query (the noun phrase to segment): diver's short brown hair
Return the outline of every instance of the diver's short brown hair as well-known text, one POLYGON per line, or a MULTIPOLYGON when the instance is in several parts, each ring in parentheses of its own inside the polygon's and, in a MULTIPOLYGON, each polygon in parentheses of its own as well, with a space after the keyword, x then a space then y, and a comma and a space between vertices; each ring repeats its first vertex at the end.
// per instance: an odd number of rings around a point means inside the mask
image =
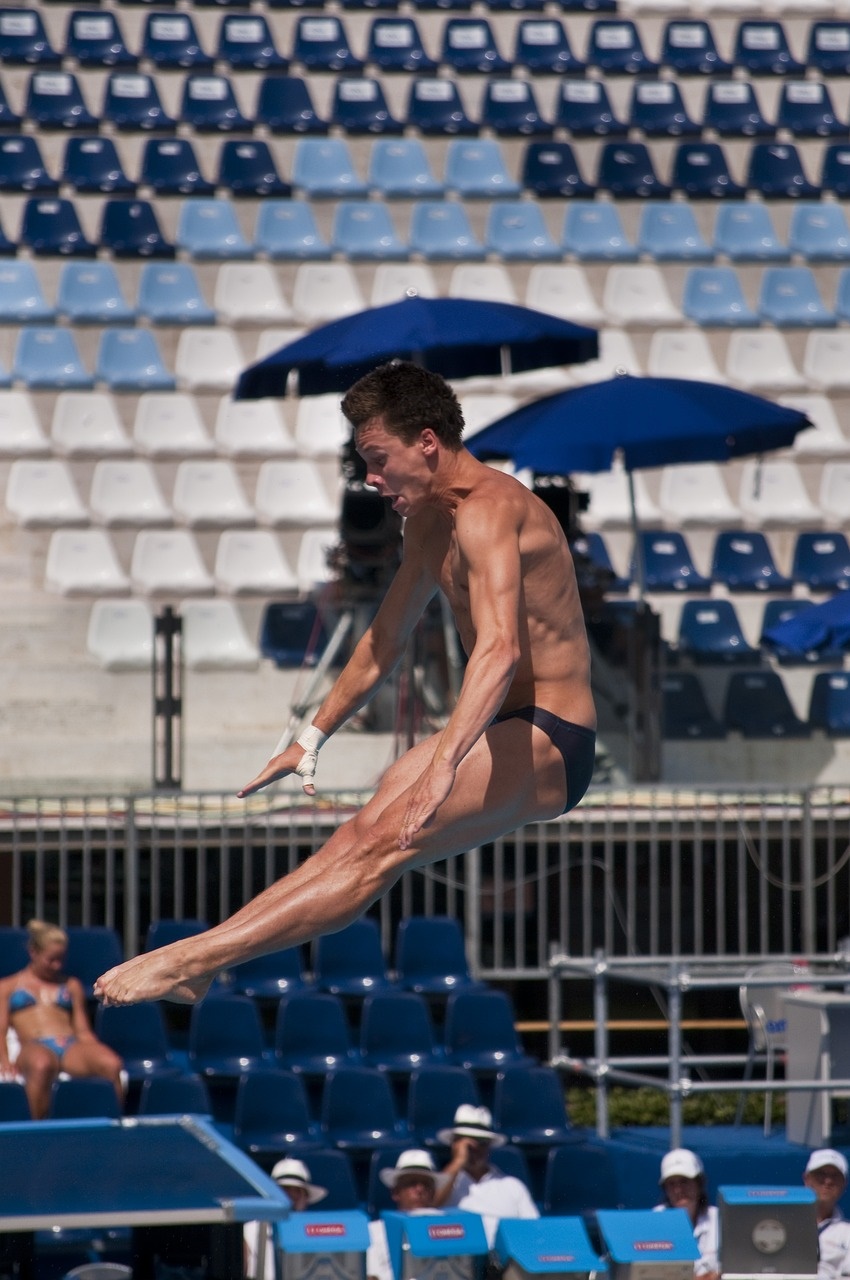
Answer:
POLYGON ((355 430, 372 419, 381 416, 387 430, 401 438, 405 444, 412 444, 424 428, 431 428, 439 440, 448 448, 456 451, 462 447, 463 415, 455 393, 443 377, 408 361, 392 361, 376 368, 365 375, 352 386, 341 403, 342 412, 355 430))

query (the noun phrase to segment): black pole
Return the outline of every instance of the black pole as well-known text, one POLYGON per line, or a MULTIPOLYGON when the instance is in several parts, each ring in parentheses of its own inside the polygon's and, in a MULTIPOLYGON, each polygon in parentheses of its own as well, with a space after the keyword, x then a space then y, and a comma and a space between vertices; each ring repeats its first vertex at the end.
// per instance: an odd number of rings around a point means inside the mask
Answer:
POLYGON ((182 620, 171 606, 165 606, 154 620, 153 687, 153 790, 179 790, 182 785, 182 620))

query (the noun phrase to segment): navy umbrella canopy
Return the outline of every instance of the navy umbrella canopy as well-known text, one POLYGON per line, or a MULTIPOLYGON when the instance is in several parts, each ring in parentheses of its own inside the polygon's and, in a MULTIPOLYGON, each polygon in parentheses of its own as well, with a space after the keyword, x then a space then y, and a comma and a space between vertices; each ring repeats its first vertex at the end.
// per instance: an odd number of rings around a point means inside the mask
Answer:
POLYGON ((396 358, 409 359, 451 380, 519 372, 587 361, 598 357, 597 331, 527 308, 505 303, 463 299, 413 297, 348 316, 318 328, 245 370, 238 380, 235 399, 256 399, 285 394, 290 373, 298 374, 298 395, 308 395, 347 390, 358 378, 383 361, 396 358))
POLYGON ((804 654, 827 648, 834 649, 850 648, 850 591, 843 591, 822 603, 810 607, 768 629, 764 637, 784 650, 804 654))

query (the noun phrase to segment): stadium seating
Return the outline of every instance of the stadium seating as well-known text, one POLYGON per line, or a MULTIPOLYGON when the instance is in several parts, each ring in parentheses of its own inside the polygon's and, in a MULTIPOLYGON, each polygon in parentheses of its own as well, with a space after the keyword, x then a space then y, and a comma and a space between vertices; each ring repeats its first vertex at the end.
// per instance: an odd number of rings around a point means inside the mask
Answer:
POLYGON ((99 237, 100 245, 117 257, 144 258, 173 258, 176 248, 163 236, 153 204, 144 200, 126 200, 112 199, 104 202, 99 237))
POLYGON ((520 1147, 538 1150, 560 1145, 570 1140, 573 1135, 567 1115, 561 1079, 555 1070, 547 1066, 507 1067, 496 1076, 494 1095, 494 1124, 510 1143, 520 1147))
POLYGON ((251 13, 250 16, 240 14, 224 15, 220 27, 216 59, 226 63, 234 70, 273 70, 286 71, 289 62, 278 50, 267 19, 260 13, 251 13))
POLYGON ((739 732, 744 738, 756 739, 785 738, 801 739, 810 736, 810 726, 796 715, 780 675, 777 671, 732 672, 727 687, 724 714, 724 722, 730 730, 739 732))
POLYGON ((337 17, 329 15, 319 16, 304 16, 297 19, 294 31, 291 57, 294 62, 302 65, 307 71, 350 72, 362 70, 363 63, 351 50, 348 35, 343 22, 337 17))
POLYGON ((793 253, 802 255, 809 263, 850 261, 850 230, 845 213, 839 205, 819 201, 815 203, 806 202, 795 206, 792 212, 788 236, 789 249, 793 253))
POLYGON ((269 658, 280 668, 293 667, 299 668, 315 666, 327 646, 327 635, 318 609, 312 600, 295 600, 269 603, 264 608, 260 628, 259 646, 263 656, 269 658))
POLYGON ((235 1080, 249 1072, 270 1064, 265 1052, 263 1031, 257 1007, 248 996, 211 994, 202 1002, 193 1006, 191 1015, 188 1056, 190 1068, 209 1084, 224 1080, 235 1080))
POLYGON ((766 600, 762 616, 759 644, 765 654, 782 666, 801 666, 827 662, 841 662, 841 649, 813 649, 809 651, 802 651, 797 647, 786 646, 772 639, 768 633, 776 626, 797 616, 811 607, 811 602, 807 599, 788 597, 784 599, 776 597, 766 600))
POLYGON ((395 71, 413 73, 435 71, 438 63, 429 56, 424 47, 418 25, 412 17, 382 16, 373 19, 369 31, 366 62, 384 71, 395 71))
POLYGON ((850 545, 845 534, 840 529, 821 532, 800 531, 795 538, 791 576, 794 581, 804 584, 812 591, 832 591, 850 585, 850 545))
POLYGON ((638 248, 628 239, 619 212, 614 204, 581 200, 571 204, 565 212, 562 236, 562 246, 565 252, 583 261, 601 260, 625 262, 637 261, 638 248))
POLYGON ((734 180, 730 172, 727 157, 721 145, 715 142, 683 142, 678 144, 674 155, 671 184, 674 190, 680 190, 693 199, 707 198, 718 199, 743 197, 746 189, 734 180))
POLYGON ((726 737, 725 725, 711 713, 702 683, 697 673, 684 671, 668 671, 661 676, 660 687, 662 701, 661 728, 663 739, 672 741, 689 740, 716 740, 726 737))
POLYGON ((88 517, 67 462, 57 459, 19 459, 13 461, 9 470, 5 498, 6 509, 16 522, 24 528, 55 527, 69 527, 86 524, 88 517))
POLYGON ((788 130, 796 137, 826 138, 831 137, 848 137, 850 130, 847 123, 837 119, 829 89, 825 84, 808 81, 793 81, 782 86, 778 102, 776 122, 778 128, 788 130))
POLYGON ((747 177, 747 186, 767 199, 791 197, 811 199, 819 197, 819 188, 807 178, 798 149, 795 145, 771 143, 755 143, 751 149, 747 177))
POLYGON ((94 1026, 95 1034, 121 1057, 130 1082, 137 1083, 156 1075, 175 1074, 178 1069, 175 1056, 169 1045, 165 1021, 160 1004, 154 1003, 143 1003, 137 1006, 97 1006, 94 1026))
POLYGON ((688 204, 649 205, 642 211, 637 240, 639 252, 647 254, 656 262, 673 261, 710 261, 714 255, 712 248, 703 238, 693 211, 688 204))
POLYGON ((763 204, 756 202, 726 204, 718 209, 715 221, 713 243, 716 251, 728 257, 732 262, 747 261, 787 261, 789 254, 788 248, 779 240, 770 211, 763 204))
POLYGON ((541 260, 558 261, 562 255, 562 250, 549 231, 543 213, 538 205, 527 202, 493 202, 488 212, 485 234, 485 248, 490 253, 496 254, 504 261, 537 261, 541 260))
POLYGON ((223 260, 247 258, 252 257, 252 247, 242 232, 236 212, 227 200, 214 198, 184 200, 180 209, 176 241, 178 248, 197 260, 223 260))
POLYGON ((831 737, 850 737, 850 678, 843 670, 826 671, 815 674, 811 689, 808 719, 812 728, 822 731, 831 737))
POLYGON ((352 1043, 351 1032, 343 1005, 338 996, 314 990, 295 990, 280 1001, 276 1016, 274 1039, 274 1055, 276 1063, 284 1069, 300 1073, 307 1077, 323 1077, 328 1071, 347 1064, 354 1064, 360 1059, 352 1043))
POLYGON ((260 206, 254 232, 254 243, 256 248, 273 260, 309 259, 313 261, 331 257, 331 246, 322 238, 313 210, 307 201, 288 201, 273 199, 260 206))
POLYGON ((719 531, 715 538, 712 556, 711 578, 716 582, 722 583, 731 591, 790 591, 793 583, 778 570, 769 544, 764 534, 759 531, 727 530, 719 531))
POLYGON ((309 199, 365 197, 368 187, 356 171, 349 145, 344 138, 300 138, 295 145, 292 167, 292 185, 302 190, 309 199))
POLYGON ((309 89, 305 81, 297 76, 268 75, 262 79, 255 109, 255 123, 266 127, 273 133, 292 134, 296 135, 318 133, 327 133, 329 123, 317 115, 309 89))
MULTIPOLYGON (((652 335, 647 361, 647 372, 653 376, 682 377, 722 384, 725 380, 716 361, 708 338, 704 330, 660 329, 652 335)), ((667 514, 675 510, 677 524, 686 523, 691 519, 697 523, 714 523, 736 517, 735 509, 728 499, 722 479, 711 464, 692 464, 696 469, 692 488, 684 479, 681 502, 675 496, 680 470, 688 474, 688 468, 666 468, 662 476, 662 488, 668 475, 676 474, 661 504, 667 514)))
POLYGON ((61 172, 61 181, 71 186, 79 193, 133 194, 136 184, 126 174, 114 142, 109 138, 85 136, 75 137, 67 139, 61 172))
POLYGON ((596 179, 599 188, 608 191, 617 199, 647 198, 668 199, 671 189, 660 180, 655 170, 652 154, 646 144, 639 142, 605 142, 600 149, 596 179))
POLYGON ((628 124, 615 115, 603 81, 567 78, 560 84, 554 125, 567 130, 574 138, 593 137, 624 137, 628 132, 628 124))
POLYGON ((175 476, 172 503, 176 521, 197 528, 212 528, 253 523, 253 509, 246 499, 233 463, 222 459, 185 459, 178 464, 175 476))
POLYGON ((42 129, 96 129, 98 121, 87 105, 77 75, 65 70, 33 71, 28 78, 25 109, 25 117, 33 124, 42 129))
POLYGON ((83 363, 75 337, 72 330, 34 326, 20 330, 15 348, 12 376, 15 381, 22 382, 31 390, 48 390, 87 389, 93 387, 93 379, 83 363))
POLYGON ((251 1072, 242 1076, 236 1093, 233 1128, 233 1141, 257 1160, 273 1161, 293 1151, 310 1159, 309 1151, 324 1144, 317 1123, 311 1116, 307 1092, 301 1078, 296 1073, 270 1069, 251 1072))
POLYGON ((360 1023, 360 1047, 363 1063, 393 1075, 407 1076, 424 1065, 439 1060, 441 1056, 427 1004, 421 996, 411 991, 390 991, 367 995, 363 1005, 360 1023))
POLYGON ((68 943, 65 968, 67 973, 78 978, 82 984, 87 997, 91 997, 94 983, 99 976, 125 959, 119 934, 111 926, 77 926, 67 927, 68 943))
POLYGON ((94 1118, 116 1120, 121 1119, 122 1111, 114 1086, 109 1080, 93 1077, 61 1077, 53 1083, 47 1115, 49 1121, 76 1121, 94 1118))
MULTIPOLYGON (((63 265, 57 290, 56 311, 74 324, 110 324, 132 323, 136 317, 136 311, 125 299, 119 278, 113 265, 108 262, 99 261, 95 262, 68 262, 63 265)), ((0 277, 4 269, 0 268, 0 277)))
POLYGON ((133 430, 134 445, 137 452, 155 459, 175 459, 212 452, 212 444, 195 400, 184 392, 144 392, 138 397, 133 430))
POLYGON ((630 573, 632 580, 638 581, 638 556, 640 561, 645 588, 655 592, 678 591, 708 591, 711 581, 699 573, 693 560, 690 548, 681 532, 641 529, 638 533, 638 544, 634 549, 630 573))
POLYGON ((164 595, 186 596, 212 593, 214 584, 204 564, 194 535, 185 529, 165 530, 142 529, 136 534, 131 561, 130 574, 134 589, 138 593, 151 596, 164 595))
POLYGON ((586 65, 573 52, 567 31, 560 19, 548 17, 522 18, 517 25, 513 61, 515 65, 524 67, 533 74, 580 74, 586 65))
POLYGON ((850 69, 850 24, 845 20, 813 21, 809 28, 809 37, 806 55, 806 65, 823 75, 830 76, 846 74, 850 69))
POLYGON ((700 19, 676 18, 667 22, 664 29, 660 59, 661 64, 672 69, 677 77, 700 74, 717 75, 728 74, 732 69, 731 64, 722 58, 717 48, 713 30, 708 22, 700 19))
POLYGON ((734 65, 754 75, 800 75, 806 69, 792 54, 786 33, 781 22, 772 20, 747 20, 740 22, 736 35, 733 57, 734 65))
POLYGON ((635 84, 632 91, 629 113, 629 123, 632 128, 641 130, 646 137, 677 137, 700 136, 702 126, 689 116, 678 85, 674 81, 658 80, 642 80, 635 84))
POLYGON ((468 214, 462 205, 445 201, 416 202, 413 208, 410 227, 409 243, 411 251, 423 255, 427 260, 483 259, 487 251, 475 236, 468 214))
POLYGON ((151 187, 154 193, 161 195, 213 195, 215 189, 213 184, 204 177, 192 142, 187 138, 169 138, 165 139, 151 138, 146 140, 142 153, 139 182, 151 187))
POLYGON ((153 656, 153 620, 148 603, 140 600, 94 600, 90 611, 86 643, 87 653, 107 671, 151 671, 153 656))
POLYGON ((84 596, 121 595, 129 592, 130 580, 122 569, 109 535, 103 529, 80 530, 58 529, 51 535, 45 570, 45 584, 47 589, 68 596, 84 596))
POLYGON ((731 601, 722 599, 707 600, 687 600, 683 602, 679 622, 677 644, 679 653, 692 659, 698 663, 735 663, 757 661, 758 649, 750 645, 745 637, 735 608, 731 601))
POLYGON ((34 136, 19 136, 0 139, 0 191, 11 191, 29 193, 55 193, 58 189, 58 183, 47 170, 38 142, 34 136))
POLYGON ((0 457, 11 458, 20 456, 37 457, 51 453, 51 443, 42 427, 40 419, 35 410, 32 399, 28 392, 21 390, 0 390, 0 457))
POLYGON ((179 1115, 194 1114, 208 1116, 212 1115, 212 1105, 206 1083, 200 1076, 194 1073, 172 1076, 154 1076, 145 1080, 141 1089, 138 1110, 139 1115, 179 1115))
POLYGON ((781 328, 833 327, 836 323, 836 315, 825 305, 812 270, 806 266, 790 267, 769 267, 763 273, 758 304, 758 310, 762 320, 781 328))
POLYGON ((818 508, 809 498, 799 470, 793 461, 782 458, 766 458, 758 461, 747 459, 742 465, 738 501, 744 515, 761 527, 793 527, 797 525, 819 525, 821 519, 818 508))
POLYGON ((478 1073, 492 1074, 509 1066, 530 1066, 534 1060, 524 1052, 515 1028, 514 1010, 506 993, 493 989, 480 990, 455 992, 449 996, 446 1007, 444 1030, 445 1049, 448 1062, 478 1073))
POLYGON ((97 247, 88 241, 83 232, 75 206, 71 200, 64 198, 50 198, 30 197, 25 201, 20 234, 21 244, 29 249, 34 255, 57 256, 84 255, 93 257, 97 247))
POLYGON ((457 85, 447 78, 415 76, 412 80, 409 92, 406 113, 406 123, 424 136, 461 135, 477 134, 478 126, 467 115, 457 85))
POLYGON ((533 88, 530 83, 513 79, 489 79, 485 85, 480 108, 480 124, 483 129, 492 129, 499 137, 512 137, 529 136, 544 137, 552 133, 554 126, 541 115, 533 88))
POLYGON ((450 17, 444 22, 442 44, 439 61, 453 74, 505 72, 511 70, 511 63, 503 57, 499 50, 488 20, 484 18, 450 17))
POLYGON ((595 188, 582 177, 573 147, 566 142, 529 142, 524 153, 521 178, 521 188, 533 192, 537 198, 553 198, 570 197, 581 198, 592 197, 595 188))
POLYGON ((462 1104, 479 1105, 480 1097, 474 1075, 463 1067, 442 1063, 432 1063, 419 1067, 410 1077, 407 1102, 407 1119, 413 1140, 427 1148, 443 1147, 436 1134, 450 1124, 457 1108, 462 1104))
POLYGON ((465 941, 459 922, 451 916, 408 916, 399 923, 396 937, 395 962, 398 983, 401 988, 421 995, 432 996, 448 993, 474 984, 470 974, 465 951, 465 941))
POLYGON ((351 135, 402 134, 405 125, 391 115, 381 83, 377 78, 343 76, 335 80, 330 116, 330 123, 351 135))
POLYGON ((151 75, 134 71, 118 71, 110 74, 107 80, 101 112, 103 121, 122 131, 163 131, 170 132, 176 129, 176 120, 167 113, 163 107, 156 82, 151 75))
POLYGON ((375 921, 367 917, 362 917, 338 932, 318 937, 314 943, 313 968, 315 984, 318 990, 345 997, 364 996, 387 990, 391 986, 381 945, 380 935, 375 921))
POLYGON ((727 349, 725 371, 729 380, 745 390, 756 391, 771 389, 777 392, 802 390, 805 384, 802 376, 795 364, 785 338, 781 332, 768 330, 749 331, 737 330, 731 335, 727 349))
POLYGON ((439 197, 445 193, 444 185, 434 176, 429 157, 422 143, 418 139, 398 138, 377 139, 373 142, 370 155, 367 183, 369 189, 376 191, 384 198, 419 198, 432 196, 439 197))
POLYGON ((137 304, 139 313, 155 324, 183 326, 189 324, 212 324, 215 320, 215 313, 207 304, 202 294, 195 270, 191 264, 170 262, 165 264, 151 262, 144 264, 140 275, 137 304))
POLYGON ((711 81, 707 88, 703 109, 703 127, 716 131, 720 137, 742 138, 773 137, 776 127, 764 117, 754 86, 746 81, 721 81, 711 81))
POLYGON ((447 145, 443 181, 445 189, 457 193, 462 199, 479 198, 514 198, 520 194, 520 185, 510 176, 501 146, 497 141, 488 139, 465 140, 452 138, 447 145))
POLYGON ((95 377, 96 381, 105 383, 113 392, 167 391, 175 388, 175 379, 165 365, 155 336, 149 330, 139 329, 107 329, 102 332, 96 358, 95 377))
POLYGON ((215 560, 214 575, 216 586, 226 594, 241 595, 285 595, 297 591, 298 580, 286 557, 278 539, 270 530, 226 530, 219 537, 215 560))
POLYGON ((65 36, 63 56, 74 60, 82 67, 135 67, 137 60, 136 55, 129 50, 117 15, 109 10, 94 12, 90 10, 75 10, 69 15, 65 36))
POLYGON ((212 59, 202 47, 193 19, 189 13, 160 14, 154 12, 146 17, 141 37, 140 56, 153 63, 155 67, 166 69, 212 68, 212 59))
POLYGON ((366 1066, 340 1066, 331 1071, 326 1078, 322 1095, 321 1129, 326 1143, 354 1155, 406 1144, 408 1126, 398 1116, 390 1084, 385 1073, 366 1066))
POLYGON ((238 964, 226 972, 228 990, 257 999, 282 999, 306 988, 307 981, 299 947, 292 947, 266 954, 238 964))
POLYGON ((273 196, 287 199, 291 194, 291 185, 280 177, 272 153, 266 141, 226 140, 221 145, 216 184, 237 197, 273 196))
POLYGON ((617 18, 599 18, 591 23, 586 56, 589 64, 598 68, 604 75, 633 74, 647 75, 657 70, 657 65, 645 54, 638 25, 630 19, 617 18))
POLYGON ((38 274, 33 264, 24 260, 0 264, 0 324, 45 323, 56 319, 56 309, 47 303, 38 274))

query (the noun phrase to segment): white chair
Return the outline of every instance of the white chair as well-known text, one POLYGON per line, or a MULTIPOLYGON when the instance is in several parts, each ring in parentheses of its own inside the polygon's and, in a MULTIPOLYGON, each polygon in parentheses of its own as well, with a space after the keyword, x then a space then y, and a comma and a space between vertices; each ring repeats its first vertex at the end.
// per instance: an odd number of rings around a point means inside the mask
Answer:
POLYGON ((281 328, 276 327, 262 330, 258 336, 254 359, 258 361, 298 340, 308 331, 303 328, 281 328))
POLYGON ((837 329, 812 331, 807 337, 803 361, 803 373, 810 388, 827 392, 845 392, 850 390, 850 332, 837 329))
POLYGON ((11 463, 6 488, 6 508, 19 525, 27 528, 73 526, 88 524, 88 512, 80 497, 68 464, 58 459, 17 459, 11 463))
POLYGON ((186 665, 193 670, 240 669, 254 669, 258 664, 260 653, 247 634, 239 612, 231 601, 215 599, 211 600, 185 600, 180 607, 182 622, 182 649, 186 665))
POLYGON ((366 305, 356 277, 351 266, 346 263, 301 263, 297 268, 294 285, 292 306, 297 320, 311 326, 347 316, 364 310, 366 305))
POLYGON ((132 453, 132 443, 118 414, 113 396, 105 392, 79 392, 69 391, 58 394, 54 408, 51 429, 51 439, 54 451, 73 457, 123 456, 132 453))
POLYGON ((193 527, 212 528, 255 523, 254 510, 247 500, 241 483, 232 462, 220 459, 208 460, 188 459, 178 464, 172 498, 176 519, 193 527))
POLYGON ((454 267, 450 278, 448 296, 454 298, 466 298, 484 301, 502 302, 517 305, 518 299, 515 288, 507 269, 504 265, 496 263, 463 263, 454 267))
POLYGON ((153 618, 148 604, 140 599, 123 600, 96 600, 92 606, 87 633, 87 651, 105 669, 113 671, 146 670, 151 668, 153 656, 153 618))
POLYGON ((514 411, 519 405, 518 399, 510 395, 494 393, 461 395, 459 399, 464 421, 464 439, 468 439, 487 426, 514 411))
POLYGON ((606 278, 602 306, 609 324, 627 326, 657 326, 681 324, 683 320, 682 314, 671 298, 664 276, 656 265, 618 265, 609 267, 606 278))
POLYGON ((439 294, 431 267, 423 263, 379 263, 375 269, 371 297, 371 306, 378 306, 393 303, 413 294, 426 298, 437 298, 439 294))
POLYGON ((190 394, 179 392, 150 392, 139 396, 135 418, 133 435, 137 451, 154 458, 177 458, 187 455, 203 455, 213 452, 213 445, 194 399, 190 394))
POLYGON ((806 415, 813 425, 799 432, 794 440, 793 449, 795 457, 802 458, 822 459, 826 457, 839 457, 850 453, 850 441, 842 431, 832 402, 823 394, 812 393, 780 397, 779 403, 787 407, 798 410, 806 415))
POLYGON ((51 535, 46 564, 45 583, 48 589, 70 596, 102 596, 127 594, 131 582, 122 570, 108 533, 102 529, 72 530, 60 529, 51 535))
MULTIPOLYGON (((627 472, 621 468, 616 467, 608 472, 575 475, 574 480, 576 488, 588 494, 588 507, 582 518, 587 527, 595 529, 620 528, 630 528, 632 524, 632 513, 627 472)), ((651 497, 640 472, 633 472, 636 515, 640 523, 649 526, 662 524, 662 513, 651 497)))
POLYGON ((214 306, 219 322, 225 325, 255 325, 282 324, 291 320, 292 312, 281 291, 275 270, 266 263, 229 262, 219 266, 214 297, 214 306))
POLYGON ((844 526, 847 522, 850 509, 850 462, 838 461, 831 461, 824 464, 821 474, 819 498, 819 506, 825 522, 829 525, 844 526))
POLYGON ((277 461, 266 461, 259 467, 254 502, 257 518, 260 523, 273 526, 307 526, 333 523, 338 517, 338 508, 331 499, 316 464, 307 458, 277 461))
POLYGON ((175 360, 175 374, 179 388, 196 392, 232 391, 246 363, 240 344, 233 330, 223 327, 210 328, 200 327, 187 327, 182 330, 178 342, 175 360))
POLYGON ((50 446, 30 396, 26 391, 2 390, 0 394, 0 457, 38 456, 50 453, 50 446))
POLYGON ((741 330, 733 333, 730 337, 726 358, 726 375, 731 382, 747 390, 768 390, 774 392, 791 391, 805 388, 805 381, 794 364, 785 337, 780 332, 772 330, 741 330))
POLYGON ((700 330, 665 330, 656 331, 651 338, 647 362, 647 373, 654 376, 700 380, 717 384, 725 384, 727 380, 718 365, 706 334, 700 330))
POLYGON ((719 526, 733 526, 741 520, 741 513, 730 497, 721 467, 716 462, 665 466, 662 471, 659 494, 659 503, 668 523, 673 527, 698 525, 719 526))
POLYGON ((214 430, 215 442, 218 452, 234 458, 255 458, 289 456, 296 453, 295 441, 284 419, 283 412, 277 401, 270 399, 251 401, 237 401, 226 395, 219 403, 214 430))
POLYGON ((598 332, 599 356, 594 360, 571 366, 571 371, 574 381, 584 384, 606 380, 621 372, 639 376, 643 372, 631 339, 624 330, 604 328, 598 332))
POLYGON ((304 457, 338 457, 351 436, 351 428, 340 410, 340 394, 333 393, 323 395, 303 397, 299 402, 296 416, 295 437, 298 453, 304 457))
POLYGON ((336 575, 329 563, 329 554, 339 545, 339 532, 334 528, 313 528, 305 531, 300 541, 297 559, 297 577, 299 589, 302 594, 308 594, 316 588, 334 580, 336 575))
POLYGON ((604 322, 604 314, 591 289, 585 272, 581 266, 574 264, 538 264, 531 266, 526 290, 525 304, 532 309, 576 323, 596 327, 604 322))
POLYGON ((214 574, 218 589, 233 595, 265 595, 272 596, 297 592, 298 583, 295 573, 285 557, 277 535, 268 530, 229 530, 220 535, 216 554, 214 574))
MULTIPOLYGON (((756 1063, 764 1063, 766 1083, 771 1084, 775 1078, 777 1062, 781 1061, 787 1047, 787 1023, 783 998, 793 984, 799 981, 799 974, 792 961, 784 962, 779 961, 753 966, 746 970, 744 981, 739 990, 739 1002, 747 1027, 749 1039, 748 1053, 743 1075, 745 1083, 752 1079, 756 1063), (764 979, 777 978, 776 985, 755 985, 746 980, 756 978, 764 979)), ((764 1131, 766 1138, 771 1133, 773 1092, 768 1087, 765 1091, 764 1131)), ((743 1092, 739 1096, 735 1124, 739 1125, 742 1120, 747 1093, 743 1092)))
POLYGON ((164 497, 152 463, 142 459, 116 459, 98 461, 93 472, 89 502, 92 518, 100 524, 111 526, 129 525, 134 526, 168 525, 172 523, 172 513, 164 497))
POLYGON ((142 530, 136 535, 131 562, 131 578, 135 590, 148 595, 166 595, 179 596, 211 593, 214 589, 214 583, 203 562, 195 537, 189 530, 142 530))
POLYGON ((818 528, 822 522, 821 512, 808 496, 796 463, 785 458, 746 459, 743 465, 739 487, 738 502, 745 519, 756 526, 812 525, 818 528))

